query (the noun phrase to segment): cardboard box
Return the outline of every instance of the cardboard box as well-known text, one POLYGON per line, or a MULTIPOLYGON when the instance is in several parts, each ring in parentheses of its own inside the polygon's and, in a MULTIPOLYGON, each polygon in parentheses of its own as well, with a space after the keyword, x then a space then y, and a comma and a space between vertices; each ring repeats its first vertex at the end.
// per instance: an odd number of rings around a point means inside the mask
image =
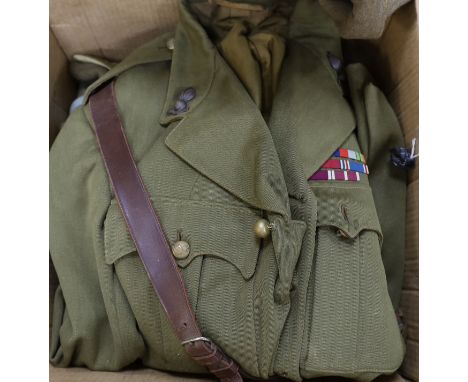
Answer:
MULTIPOLYGON (((69 107, 76 93, 76 85, 68 72, 68 61, 74 53, 90 54, 118 61, 136 47, 160 34, 174 29, 177 21, 177 0, 135 0, 128 2, 79 0, 50 0, 50 66, 49 87, 50 117, 49 136, 52 143, 67 115, 69 107)), ((387 95, 399 119, 405 136, 406 144, 409 148, 412 138, 418 138, 419 122, 419 39, 416 1, 408 4, 395 13, 390 21, 382 38, 375 41, 345 41, 344 51, 348 61, 360 61, 367 65, 377 82, 387 95)), ((400 371, 401 375, 413 381, 419 381, 418 355, 419 349, 418 312, 419 274, 418 270, 419 246, 418 210, 419 188, 419 166, 410 171, 408 183, 406 229, 406 254, 404 288, 401 301, 401 307, 407 326, 407 354, 400 371)), ((153 370, 126 371, 117 373, 109 372, 95 372, 80 368, 62 369, 50 367, 50 381, 89 382, 93 381, 118 382, 172 381, 177 382, 213 381, 211 378, 177 376, 153 370)), ((50 306, 52 306, 57 279, 51 262, 50 271, 50 306)), ((379 381, 391 382, 405 381, 401 376, 381 377, 379 381)))

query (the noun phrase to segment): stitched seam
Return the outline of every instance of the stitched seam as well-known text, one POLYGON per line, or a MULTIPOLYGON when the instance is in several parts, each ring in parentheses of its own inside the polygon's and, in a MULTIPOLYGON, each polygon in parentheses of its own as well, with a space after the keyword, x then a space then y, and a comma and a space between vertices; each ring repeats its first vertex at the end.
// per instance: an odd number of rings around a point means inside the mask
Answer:
POLYGON ((362 280, 361 273, 361 262, 362 254, 361 247, 362 245, 361 240, 361 232, 360 230, 355 239, 358 252, 358 281, 357 285, 358 291, 357 290, 358 299, 357 297, 358 302, 357 311, 356 323, 355 334, 355 348, 353 360, 353 365, 355 369, 358 362, 358 346, 360 318, 361 298, 361 278, 362 280))

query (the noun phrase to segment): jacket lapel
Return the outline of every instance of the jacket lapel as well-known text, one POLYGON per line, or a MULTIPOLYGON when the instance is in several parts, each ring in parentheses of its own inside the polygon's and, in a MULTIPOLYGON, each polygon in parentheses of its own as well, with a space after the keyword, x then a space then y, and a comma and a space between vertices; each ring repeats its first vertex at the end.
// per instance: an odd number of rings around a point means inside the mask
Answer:
POLYGON ((181 10, 181 26, 177 30, 166 103, 160 120, 162 124, 177 123, 166 139, 166 145, 176 154, 205 176, 253 207, 285 215, 289 215, 289 203, 284 179, 276 150, 268 128, 260 112, 238 79, 219 54, 206 35, 204 30, 193 18, 183 4, 181 10), (190 102, 188 111, 173 116, 168 112, 182 88, 193 87, 197 93, 195 99, 190 102))
POLYGON ((275 140, 285 176, 289 194, 300 199, 309 191, 307 180, 331 155, 333 151, 341 145, 355 128, 355 120, 352 110, 342 95, 342 90, 338 84, 336 74, 329 64, 327 56, 328 51, 341 58, 341 42, 337 28, 331 19, 327 17, 318 2, 298 1, 290 19, 286 58, 283 63, 282 71, 278 89, 274 101, 272 114, 270 120, 270 128, 275 140))
POLYGON ((216 58, 216 74, 209 92, 196 108, 185 116, 167 137, 166 144, 175 153, 211 180, 254 207, 286 215, 289 209, 286 188, 278 158, 270 133, 258 109, 239 82, 221 60, 216 58))
MULTIPOLYGON (((342 95, 342 91, 333 75, 325 65, 322 59, 314 52, 291 40, 288 44, 287 58, 283 64, 283 68, 278 90, 273 106, 273 111, 270 122, 270 127, 279 151, 286 151, 280 155, 283 163, 283 157, 288 163, 292 152, 295 152, 296 161, 295 166, 301 167, 303 171, 302 178, 305 180, 315 172, 347 138, 355 128, 355 120, 352 110, 342 95)), ((293 185, 298 182, 297 175, 294 180, 291 174, 297 174, 298 170, 284 168, 290 194, 298 192, 299 185, 293 185)))

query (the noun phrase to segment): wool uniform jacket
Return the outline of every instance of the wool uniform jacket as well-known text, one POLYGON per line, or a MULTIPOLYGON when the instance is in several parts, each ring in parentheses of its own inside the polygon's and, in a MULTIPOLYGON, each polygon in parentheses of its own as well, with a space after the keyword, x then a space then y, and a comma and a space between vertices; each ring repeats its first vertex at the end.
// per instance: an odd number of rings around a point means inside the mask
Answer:
MULTIPOLYGON (((85 100, 104 83, 114 80, 118 109, 131 150, 170 244, 185 242, 184 255, 176 259, 203 335, 210 338, 238 363, 246 374, 264 379, 276 375, 295 381, 326 375, 342 376, 366 381, 399 368, 405 348, 395 316, 402 282, 405 198, 405 172, 390 165, 389 150, 404 143, 394 112, 361 64, 349 65, 338 75, 329 58, 342 60, 338 31, 316 1, 297 0, 288 21, 285 53, 269 115, 267 119, 193 13, 189 0, 180 3, 180 21, 176 33, 163 35, 138 49, 95 82, 86 92, 85 100), (254 227, 260 219, 268 220, 270 235, 263 239, 255 235, 254 227)), ((138 256, 111 188, 96 140, 88 103, 71 114, 50 150, 50 251, 60 282, 55 298, 50 361, 57 366, 85 366, 95 370, 118 370, 138 362, 152 368, 181 372, 205 372, 185 354, 172 330, 138 256)))

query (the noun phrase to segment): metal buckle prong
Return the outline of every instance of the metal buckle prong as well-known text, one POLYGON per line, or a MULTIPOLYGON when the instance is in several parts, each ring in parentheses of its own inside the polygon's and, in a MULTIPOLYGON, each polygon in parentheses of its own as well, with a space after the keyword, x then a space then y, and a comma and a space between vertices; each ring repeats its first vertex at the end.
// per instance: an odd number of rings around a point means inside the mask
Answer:
POLYGON ((181 342, 181 345, 185 345, 189 343, 192 343, 198 341, 213 342, 208 338, 204 337, 200 336, 201 337, 195 337, 191 339, 186 340, 181 342))

